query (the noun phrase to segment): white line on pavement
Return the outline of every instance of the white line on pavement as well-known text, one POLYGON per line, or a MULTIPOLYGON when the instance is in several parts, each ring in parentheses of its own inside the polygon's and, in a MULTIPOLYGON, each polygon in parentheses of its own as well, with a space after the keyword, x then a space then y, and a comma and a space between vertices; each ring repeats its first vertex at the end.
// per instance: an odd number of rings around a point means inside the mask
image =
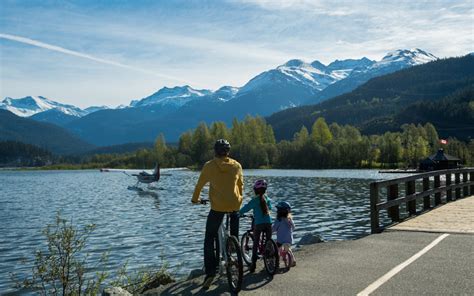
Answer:
POLYGON ((395 267, 384 275, 378 279, 362 291, 357 294, 357 296, 365 296, 369 295, 386 282, 391 278, 402 270, 417 259, 423 255, 435 246, 450 234, 441 235, 428 245, 420 251, 402 263, 395 267))

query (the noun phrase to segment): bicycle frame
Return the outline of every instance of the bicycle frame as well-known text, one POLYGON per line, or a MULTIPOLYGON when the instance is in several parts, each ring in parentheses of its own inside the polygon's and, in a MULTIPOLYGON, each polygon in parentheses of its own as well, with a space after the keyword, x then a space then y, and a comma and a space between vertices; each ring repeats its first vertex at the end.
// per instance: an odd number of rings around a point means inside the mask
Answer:
MULTIPOLYGON (((225 221, 223 220, 219 227, 218 231, 218 235, 219 251, 221 257, 224 261, 225 263, 227 260, 227 255, 225 251, 225 244, 227 240, 230 235, 229 223, 230 217, 230 213, 225 213, 225 221)), ((219 261, 219 270, 220 274, 225 272, 225 268, 222 264, 222 260, 220 258, 219 261)))
MULTIPOLYGON (((261 235, 261 239, 259 240, 259 244, 257 247, 257 254, 261 254, 260 255, 264 253, 265 243, 266 240, 265 233, 262 233, 261 235)), ((245 215, 242 217, 246 217, 251 219, 251 227, 245 232, 250 234, 252 238, 254 238, 255 226, 255 219, 253 215, 245 215)))

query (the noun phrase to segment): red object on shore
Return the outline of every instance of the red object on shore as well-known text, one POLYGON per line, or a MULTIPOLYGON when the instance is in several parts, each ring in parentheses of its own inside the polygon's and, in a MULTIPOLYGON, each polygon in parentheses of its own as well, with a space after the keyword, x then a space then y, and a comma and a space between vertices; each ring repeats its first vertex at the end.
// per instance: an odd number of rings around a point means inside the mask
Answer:
POLYGON ((445 145, 448 144, 448 141, 444 139, 440 139, 440 143, 445 145))

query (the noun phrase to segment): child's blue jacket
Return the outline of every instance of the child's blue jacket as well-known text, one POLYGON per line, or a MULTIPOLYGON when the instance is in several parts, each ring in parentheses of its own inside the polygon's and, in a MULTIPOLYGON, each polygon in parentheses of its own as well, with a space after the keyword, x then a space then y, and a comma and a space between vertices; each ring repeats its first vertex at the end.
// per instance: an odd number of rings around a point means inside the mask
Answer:
MULTIPOLYGON (((239 214, 243 214, 251 210, 253 210, 256 225, 261 224, 268 223, 272 223, 272 220, 270 214, 264 215, 261 209, 260 204, 260 200, 259 196, 256 196, 250 200, 245 206, 240 209, 239 214)), ((271 200, 265 195, 264 195, 269 211, 272 210, 271 200)))

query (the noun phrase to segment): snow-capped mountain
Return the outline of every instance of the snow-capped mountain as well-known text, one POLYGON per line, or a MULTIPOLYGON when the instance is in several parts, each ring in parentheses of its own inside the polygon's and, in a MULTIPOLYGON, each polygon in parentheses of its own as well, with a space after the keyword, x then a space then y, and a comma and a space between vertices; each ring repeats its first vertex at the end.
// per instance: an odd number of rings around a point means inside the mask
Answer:
POLYGON ((417 48, 413 49, 406 49, 404 50, 400 49, 389 53, 383 57, 381 61, 377 62, 368 69, 369 71, 378 69, 387 68, 395 69, 397 70, 412 66, 423 64, 432 61, 439 59, 433 55, 422 50, 417 48))
POLYGON ((333 62, 327 66, 318 61, 307 63, 298 59, 291 60, 276 68, 262 73, 251 80, 244 86, 241 89, 239 93, 243 93, 260 88, 266 85, 278 83, 287 83, 310 89, 313 93, 317 93, 332 84, 347 77, 355 69, 365 69, 375 62, 365 58, 358 60, 346 60, 333 62))
POLYGON ((87 112, 77 107, 70 105, 60 103, 53 101, 41 96, 28 96, 23 98, 15 99, 8 97, 3 100, 0 104, 0 109, 4 109, 9 111, 19 116, 28 117, 38 113, 53 109, 55 109, 67 115, 78 117, 84 116, 87 112))
POLYGON ((34 114, 33 119, 55 123, 64 126, 94 144, 105 145, 124 143, 132 141, 143 141, 152 139, 162 132, 174 140, 184 131, 194 127, 200 122, 222 121, 230 123, 233 118, 243 119, 247 114, 265 116, 281 110, 306 104, 314 104, 353 90, 372 78, 394 72, 398 70, 436 60, 436 56, 419 49, 399 50, 388 53, 379 61, 374 61, 367 58, 336 60, 326 65, 317 60, 309 63, 295 58, 273 69, 263 72, 251 79, 243 87, 224 86, 214 91, 203 89, 197 89, 187 86, 165 87, 142 99, 132 101, 128 106, 120 106, 107 112, 97 112, 96 116, 84 116, 107 107, 91 107, 84 110, 73 106, 57 103, 42 97, 31 97, 15 100, 7 98, 0 104, 0 108, 9 110, 21 116, 30 116, 34 114))
POLYGON ((344 78, 327 87, 305 103, 310 104, 318 103, 322 101, 351 91, 374 77, 385 75, 399 70, 433 61, 438 59, 437 57, 420 49, 416 48, 414 49, 401 49, 390 52, 383 57, 382 60, 367 65, 367 67, 357 67, 352 70, 351 73, 344 78))
POLYGON ((198 98, 204 97, 212 94, 212 91, 203 89, 204 90, 198 90, 191 87, 187 85, 183 86, 178 86, 171 88, 165 87, 161 89, 157 92, 147 97, 140 100, 136 100, 131 102, 130 107, 142 107, 146 106, 155 105, 168 106, 178 108, 198 98))
POLYGON ((239 89, 238 87, 226 86, 224 86, 220 88, 213 93, 213 97, 219 101, 225 102, 230 100, 235 97, 236 94, 238 93, 239 89))

